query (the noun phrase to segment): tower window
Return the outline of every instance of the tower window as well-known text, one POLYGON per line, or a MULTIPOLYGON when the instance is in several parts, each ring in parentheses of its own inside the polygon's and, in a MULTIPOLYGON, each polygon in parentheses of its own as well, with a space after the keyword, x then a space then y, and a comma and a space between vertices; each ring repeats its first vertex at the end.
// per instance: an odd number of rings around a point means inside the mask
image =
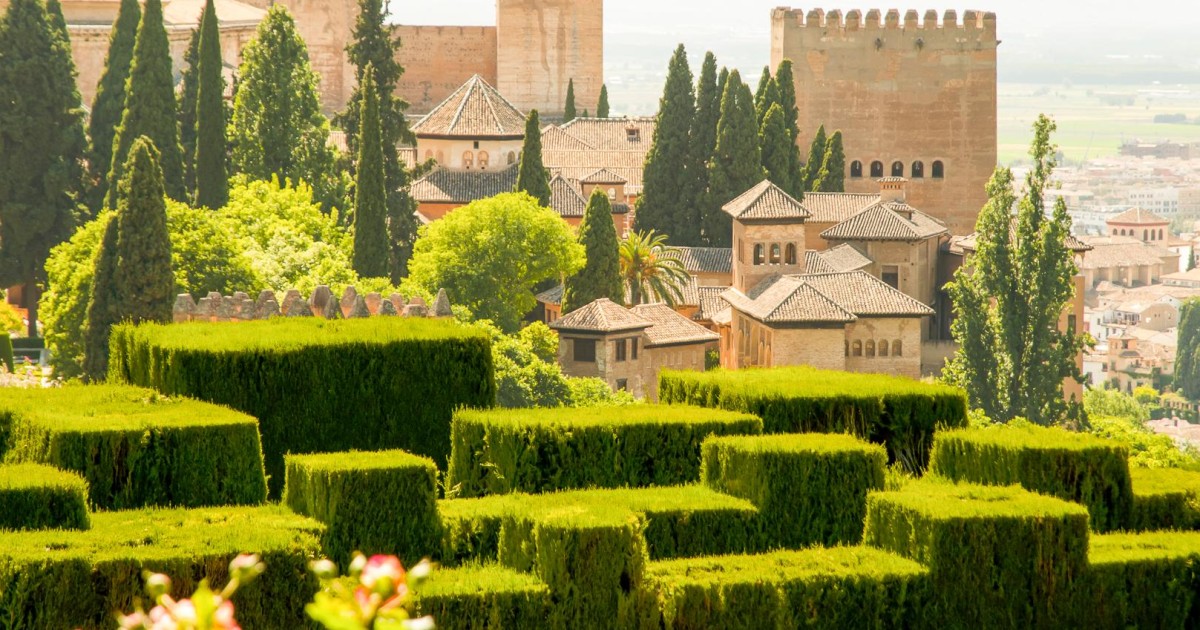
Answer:
POLYGON ((755 244, 754 248, 753 265, 761 265, 765 263, 765 252, 763 244, 755 244))
POLYGON ((469 170, 473 168, 474 162, 474 156, 472 151, 465 151, 462 158, 463 164, 463 168, 469 170))
POLYGON ((640 130, 635 127, 630 127, 626 129, 627 135, 627 141, 632 142, 640 142, 640 130))
POLYGON ((939 160, 932 163, 932 177, 936 179, 944 178, 944 165, 942 161, 939 160))
POLYGON ((879 343, 879 357, 889 357, 889 342, 886 340, 881 340, 879 343))
POLYGON ((887 265, 882 268, 881 279, 884 283, 890 286, 894 289, 898 289, 899 267, 892 265, 887 265))
POLYGON ((797 247, 793 242, 786 245, 785 254, 785 264, 789 265, 793 265, 797 264, 797 247))
POLYGON ((904 164, 899 161, 895 161, 891 167, 891 177, 904 177, 904 164))
POLYGON ((773 243, 770 247, 770 264, 779 264, 781 261, 781 246, 777 243, 773 243))
POLYGON ((911 168, 911 177, 915 179, 918 178, 924 178, 924 165, 922 161, 914 161, 911 168))
POLYGON ((899 357, 903 356, 902 345, 901 340, 894 340, 892 344, 892 353, 894 357, 899 357))
POLYGON ((585 339, 573 339, 574 361, 582 363, 596 363, 596 344, 595 340, 585 339))
POLYGON ((863 166, 862 162, 856 160, 851 163, 850 168, 850 174, 851 178, 861 178, 863 175, 863 166))
POLYGON ((866 343, 866 357, 875 357, 876 349, 874 340, 868 340, 866 343))
POLYGON ((852 348, 852 356, 857 357, 861 357, 863 349, 862 348, 862 341, 854 341, 852 348))
POLYGON ((882 161, 874 161, 871 163, 870 176, 873 178, 879 178, 883 177, 884 173, 884 169, 882 161))
POLYGON ((479 169, 484 170, 488 169, 490 158, 489 154, 485 151, 480 151, 477 156, 479 169))
POLYGON ((509 151, 507 158, 507 162, 509 165, 517 163, 516 162, 517 157, 515 152, 509 151))

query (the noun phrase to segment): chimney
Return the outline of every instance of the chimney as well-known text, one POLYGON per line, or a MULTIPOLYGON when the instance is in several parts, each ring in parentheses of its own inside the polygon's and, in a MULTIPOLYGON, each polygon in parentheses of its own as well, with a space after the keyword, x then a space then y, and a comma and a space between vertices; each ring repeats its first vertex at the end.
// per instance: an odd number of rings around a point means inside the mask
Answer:
POLYGON ((885 203, 892 202, 905 202, 906 198, 905 190, 908 179, 901 177, 886 177, 878 180, 880 187, 880 193, 881 201, 885 203))

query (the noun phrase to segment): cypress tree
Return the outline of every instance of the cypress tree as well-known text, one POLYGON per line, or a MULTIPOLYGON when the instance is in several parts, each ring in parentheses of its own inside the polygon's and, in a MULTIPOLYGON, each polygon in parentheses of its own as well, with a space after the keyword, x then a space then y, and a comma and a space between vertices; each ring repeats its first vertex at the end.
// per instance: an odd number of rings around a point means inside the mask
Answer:
POLYGON ((814 192, 844 192, 845 158, 841 131, 837 129, 828 141, 826 150, 821 169, 814 187, 814 192))
POLYGON ((173 200, 185 201, 183 162, 179 142, 178 121, 175 113, 176 103, 168 38, 163 23, 161 0, 147 0, 136 40, 121 123, 116 133, 112 161, 108 179, 107 207, 114 207, 116 200, 116 185, 123 177, 123 168, 135 139, 144 135, 150 138, 160 153, 160 164, 163 174, 165 190, 173 200))
POLYGON ((584 119, 590 118, 589 111, 590 110, 584 109, 580 117, 584 119))
POLYGON ((703 220, 702 207, 707 195, 709 181, 707 164, 715 149, 716 141, 716 129, 720 113, 720 95, 717 91, 717 71, 715 55, 708 51, 703 63, 696 90, 696 111, 690 133, 686 171, 691 187, 688 198, 695 200, 683 208, 684 214, 676 221, 678 233, 672 240, 678 245, 689 246, 703 246, 702 230, 703 220))
POLYGON ((791 164, 791 153, 788 140, 788 134, 782 108, 778 103, 774 103, 766 115, 759 131, 759 142, 762 154, 762 163, 767 173, 768 179, 785 191, 791 189, 793 183, 790 170, 791 164))
MULTIPOLYGON (((728 68, 723 66, 720 70, 717 82, 717 99, 718 103, 723 96, 730 72, 728 68)), ((719 113, 719 105, 718 107, 718 115, 719 113)))
POLYGON ((823 124, 819 128, 811 144, 808 156, 808 160, 803 167, 801 175, 802 179, 802 187, 804 191, 813 191, 825 154, 828 141, 823 124))
POLYGON ((719 208, 763 180, 767 174, 763 168, 755 117, 753 97, 748 86, 742 82, 738 70, 730 72, 722 99, 721 116, 718 124, 716 149, 708 164, 710 188, 704 223, 705 237, 708 244, 715 247, 729 247, 731 242, 731 218, 719 208))
POLYGON ((117 258, 118 220, 114 215, 108 221, 101 244, 95 255, 93 264, 94 268, 90 299, 87 308, 87 317, 84 332, 84 341, 85 345, 83 367, 85 377, 92 382, 99 382, 104 380, 108 370, 109 340, 112 326, 120 322, 116 312, 117 298, 115 284, 117 258))
POLYGON ((1190 298, 1181 305, 1179 322, 1176 359, 1174 369, 1174 382, 1180 394, 1193 401, 1200 400, 1200 362, 1196 361, 1200 358, 1200 298, 1190 298))
MULTIPOLYGON (((183 59, 184 65, 181 75, 181 89, 178 96, 178 108, 179 136, 184 168, 185 189, 193 196, 196 189, 196 174, 197 98, 199 83, 199 74, 198 69, 201 28, 192 30, 188 46, 183 59)), ((202 28, 204 11, 202 10, 201 19, 202 28)))
POLYGON ((643 179, 644 185, 643 194, 638 198, 635 218, 637 231, 653 231, 667 235, 674 243, 677 238, 688 239, 682 233, 695 226, 681 226, 678 222, 688 214, 689 207, 696 201, 686 168, 690 141, 690 132, 695 114, 695 99, 692 75, 684 45, 680 44, 671 58, 663 94, 660 101, 653 141, 645 162, 643 179))
POLYGON ((388 240, 386 228, 386 188, 383 152, 382 132, 377 92, 375 88, 372 67, 368 66, 363 76, 363 93, 359 145, 356 167, 353 267, 360 277, 388 277, 388 240))
POLYGON ((619 243, 612 217, 612 210, 608 196, 598 188, 592 193, 579 229, 578 242, 586 249, 586 265, 580 272, 566 279, 562 304, 563 314, 568 313, 601 298, 607 298, 619 304, 623 303, 624 293, 620 269, 619 243))
POLYGON ((602 84, 597 108, 596 117, 599 118, 609 118, 610 112, 609 97, 606 84, 602 84))
POLYGON ((565 122, 569 122, 577 118, 573 78, 569 80, 564 108, 563 121, 565 122))
POLYGON ((549 174, 543 163, 539 115, 537 110, 532 110, 527 119, 526 128, 515 191, 528 193, 538 201, 541 206, 549 208, 551 197, 551 192, 549 184, 549 174))
POLYGON ((760 127, 765 119, 768 112, 773 104, 780 103, 780 94, 779 87, 774 77, 771 76, 769 67, 764 67, 763 71, 757 91, 755 95, 755 109, 757 122, 760 127))
POLYGON ((201 24, 198 57, 198 86, 195 118, 196 122, 196 144, 194 161, 196 173, 196 188, 195 199, 198 206, 216 209, 224 207, 228 201, 228 190, 226 121, 224 95, 225 85, 222 69, 219 26, 213 0, 207 0, 201 24))
POLYGON ((117 215, 118 231, 114 288, 117 300, 115 310, 121 321, 167 323, 171 321, 175 281, 171 266, 171 244, 167 224, 164 180, 159 164, 159 154, 151 139, 144 136, 134 142, 121 184, 117 215))
POLYGON ((83 186, 86 145, 80 96, 75 83, 75 69, 59 6, 55 3, 49 7, 39 0, 12 0, 0 21, 0 213, 0 286, 22 285, 30 307, 28 335, 37 336, 37 289, 45 279, 45 263, 51 248, 67 239, 74 229, 78 209, 78 199, 83 186))
POLYGON ((778 86, 779 96, 779 103, 783 110, 784 117, 789 133, 791 149, 790 168, 792 188, 784 190, 800 201, 804 193, 801 176, 802 164, 800 150, 797 141, 799 133, 797 99, 796 95, 792 62, 788 59, 783 59, 776 70, 775 79, 778 86))
POLYGON ((124 110, 125 91, 141 16, 141 10, 138 0, 121 0, 118 16, 111 33, 105 64, 92 105, 89 126, 90 145, 88 154, 90 189, 88 196, 88 206, 94 212, 100 211, 107 193, 108 183, 107 177, 112 161, 113 141, 124 110))

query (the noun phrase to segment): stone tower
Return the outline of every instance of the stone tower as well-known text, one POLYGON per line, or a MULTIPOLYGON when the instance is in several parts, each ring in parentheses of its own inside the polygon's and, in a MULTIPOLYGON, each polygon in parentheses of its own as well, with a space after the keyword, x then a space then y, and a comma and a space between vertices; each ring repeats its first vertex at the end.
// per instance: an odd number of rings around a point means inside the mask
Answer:
POLYGON ((553 117, 561 115, 569 81, 574 80, 577 110, 595 109, 603 80, 603 2, 599 0, 497 0, 497 45, 496 88, 522 111, 537 109, 544 115, 553 117))
POLYGON ((976 218, 986 199, 984 188, 997 163, 997 57, 996 14, 966 11, 961 22, 955 11, 946 11, 940 20, 936 11, 927 11, 922 19, 911 9, 902 18, 898 10, 842 13, 778 8, 772 13, 772 67, 784 59, 793 60, 802 151, 806 150, 818 126, 823 124, 828 132, 842 129, 847 167, 846 192, 875 193, 879 177, 908 177, 907 203, 946 222, 954 235, 974 232, 976 218))

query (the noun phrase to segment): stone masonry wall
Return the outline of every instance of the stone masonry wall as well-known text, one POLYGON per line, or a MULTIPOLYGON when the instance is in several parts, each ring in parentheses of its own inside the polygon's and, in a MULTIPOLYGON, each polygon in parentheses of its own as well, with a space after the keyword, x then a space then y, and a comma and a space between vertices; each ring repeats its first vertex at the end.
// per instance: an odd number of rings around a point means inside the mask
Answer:
POLYGON ((603 80, 603 0, 497 0, 497 30, 498 42, 497 89, 524 113, 536 108, 545 117, 552 118, 561 116, 569 81, 574 79, 577 110, 595 110, 603 80))
POLYGON ((494 87, 497 82, 497 31, 495 27, 445 26, 395 26, 392 33, 401 40, 401 46, 397 53, 397 60, 406 70, 397 86, 397 93, 410 103, 409 114, 427 113, 465 83, 472 75, 478 74, 494 87))

